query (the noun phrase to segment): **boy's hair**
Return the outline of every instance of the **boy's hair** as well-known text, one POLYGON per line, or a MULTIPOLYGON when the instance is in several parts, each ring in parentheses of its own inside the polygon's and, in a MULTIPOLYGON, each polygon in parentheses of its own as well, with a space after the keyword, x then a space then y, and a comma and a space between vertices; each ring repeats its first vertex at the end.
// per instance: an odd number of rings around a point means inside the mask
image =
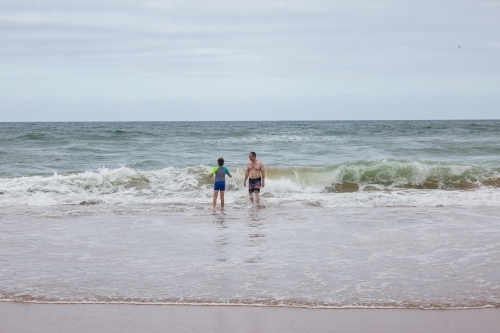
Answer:
POLYGON ((223 166, 224 164, 224 160, 222 157, 218 159, 218 164, 219 166, 223 166))
POLYGON ((254 156, 255 157, 256 157, 256 153, 254 152, 250 152, 250 154, 254 156))

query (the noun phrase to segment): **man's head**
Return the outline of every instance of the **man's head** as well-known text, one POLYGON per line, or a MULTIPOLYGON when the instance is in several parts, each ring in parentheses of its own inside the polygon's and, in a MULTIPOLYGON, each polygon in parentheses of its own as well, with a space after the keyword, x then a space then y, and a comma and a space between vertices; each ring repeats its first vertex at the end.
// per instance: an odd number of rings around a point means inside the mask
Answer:
POLYGON ((224 164, 224 160, 222 157, 218 159, 218 164, 219 166, 223 166, 224 164))
POLYGON ((251 161, 255 161, 256 159, 256 153, 254 152, 250 152, 249 157, 249 158, 251 161))

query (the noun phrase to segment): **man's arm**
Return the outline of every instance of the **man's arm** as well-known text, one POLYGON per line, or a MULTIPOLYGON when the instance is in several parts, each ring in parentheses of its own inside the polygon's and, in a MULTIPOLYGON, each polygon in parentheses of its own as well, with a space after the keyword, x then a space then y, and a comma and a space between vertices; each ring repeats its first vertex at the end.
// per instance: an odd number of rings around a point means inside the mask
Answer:
POLYGON ((261 171, 261 176, 262 180, 261 187, 264 187, 265 185, 265 170, 264 165, 265 164, 261 163, 261 168, 260 173, 261 171))
POLYGON ((247 163, 247 166, 244 179, 243 184, 246 188, 246 182, 249 176, 249 171, 250 171, 247 163))

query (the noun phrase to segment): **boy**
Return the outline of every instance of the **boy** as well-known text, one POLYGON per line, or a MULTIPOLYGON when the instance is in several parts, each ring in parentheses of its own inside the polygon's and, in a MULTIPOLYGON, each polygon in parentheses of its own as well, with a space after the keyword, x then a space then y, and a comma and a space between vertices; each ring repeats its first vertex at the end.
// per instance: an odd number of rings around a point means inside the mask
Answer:
POLYGON ((225 177, 226 173, 229 177, 233 177, 232 176, 229 171, 224 165, 224 159, 219 157, 218 162, 218 166, 214 167, 211 172, 210 177, 211 177, 215 174, 214 190, 213 201, 213 209, 215 212, 217 197, 220 190, 221 210, 224 210, 224 201, 225 181, 225 177))

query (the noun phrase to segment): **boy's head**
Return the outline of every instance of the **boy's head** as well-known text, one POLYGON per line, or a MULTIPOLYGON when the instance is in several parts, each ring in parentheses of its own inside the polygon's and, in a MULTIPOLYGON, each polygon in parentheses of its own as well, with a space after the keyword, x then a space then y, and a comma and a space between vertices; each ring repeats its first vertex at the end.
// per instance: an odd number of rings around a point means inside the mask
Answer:
POLYGON ((219 166, 223 166, 224 164, 224 160, 222 157, 218 159, 218 164, 219 166))

